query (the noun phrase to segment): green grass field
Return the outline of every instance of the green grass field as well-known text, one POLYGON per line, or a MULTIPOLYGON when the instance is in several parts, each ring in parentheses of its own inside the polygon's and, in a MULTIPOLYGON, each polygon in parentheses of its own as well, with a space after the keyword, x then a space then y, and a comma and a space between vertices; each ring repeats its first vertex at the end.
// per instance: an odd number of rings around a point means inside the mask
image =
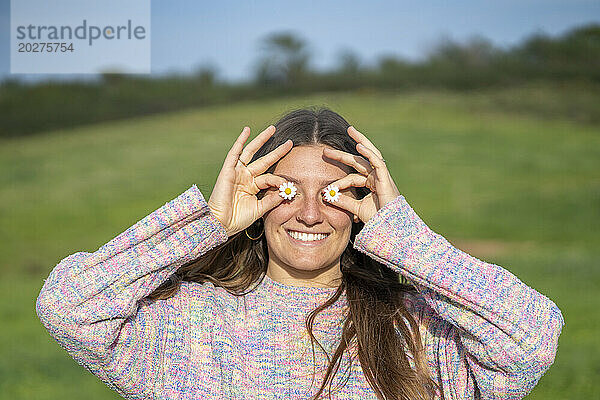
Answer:
POLYGON ((600 321, 597 317, 600 304, 600 125, 581 124, 553 115, 528 114, 527 110, 498 108, 487 93, 475 95, 434 92, 391 94, 360 92, 237 104, 108 123, 0 142, 0 399, 103 399, 120 398, 75 362, 47 333, 35 315, 35 300, 48 273, 63 258, 74 252, 95 250, 152 211, 196 183, 207 199, 227 151, 245 124, 252 128, 253 136, 288 110, 305 105, 325 105, 340 113, 374 142, 382 152, 399 189, 427 224, 458 247, 483 260, 504 266, 526 283, 553 300, 563 312, 565 323, 555 363, 527 399, 600 399, 600 321))

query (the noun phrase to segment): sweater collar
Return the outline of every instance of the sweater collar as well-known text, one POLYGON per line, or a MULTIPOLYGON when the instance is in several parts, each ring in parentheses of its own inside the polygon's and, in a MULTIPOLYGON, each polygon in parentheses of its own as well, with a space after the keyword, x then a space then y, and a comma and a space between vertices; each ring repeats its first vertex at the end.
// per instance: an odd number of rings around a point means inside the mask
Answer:
MULTIPOLYGON (((297 286, 279 282, 272 279, 265 274, 256 289, 257 294, 260 294, 281 302, 287 303, 295 308, 317 307, 333 296, 337 288, 302 286, 297 286)), ((345 290, 340 297, 331 307, 336 308, 340 308, 346 305, 345 290)))

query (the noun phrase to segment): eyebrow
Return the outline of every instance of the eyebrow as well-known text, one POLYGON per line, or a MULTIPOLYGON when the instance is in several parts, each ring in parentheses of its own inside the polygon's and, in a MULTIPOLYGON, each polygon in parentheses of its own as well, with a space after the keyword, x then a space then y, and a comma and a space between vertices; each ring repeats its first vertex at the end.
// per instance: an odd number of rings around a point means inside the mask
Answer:
MULTIPOLYGON (((301 183, 296 179, 283 174, 276 174, 276 175, 284 178, 294 183, 299 184, 301 183)), ((328 185, 338 180, 339 179, 335 179, 331 180, 323 180, 318 182, 319 184, 324 185, 328 185)))

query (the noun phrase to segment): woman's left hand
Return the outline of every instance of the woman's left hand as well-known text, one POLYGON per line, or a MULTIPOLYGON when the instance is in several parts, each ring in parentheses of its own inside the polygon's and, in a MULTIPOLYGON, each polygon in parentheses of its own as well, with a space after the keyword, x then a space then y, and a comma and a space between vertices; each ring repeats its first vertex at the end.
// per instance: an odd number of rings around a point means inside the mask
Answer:
POLYGON ((365 158, 339 150, 325 147, 322 153, 327 157, 341 162, 355 169, 359 173, 352 173, 331 184, 339 187, 340 191, 349 187, 367 187, 371 192, 362 199, 356 199, 341 193, 338 200, 334 204, 354 214, 355 223, 359 219, 365 223, 382 207, 399 196, 400 193, 390 174, 380 151, 361 133, 351 125, 348 129, 348 133, 357 143, 356 150, 365 157, 365 158))

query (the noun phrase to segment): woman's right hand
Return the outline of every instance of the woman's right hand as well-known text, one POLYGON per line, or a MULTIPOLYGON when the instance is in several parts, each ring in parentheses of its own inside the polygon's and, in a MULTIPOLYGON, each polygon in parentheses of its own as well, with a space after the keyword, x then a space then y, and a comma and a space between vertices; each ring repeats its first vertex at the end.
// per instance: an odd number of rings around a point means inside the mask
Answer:
POLYGON ((290 139, 269 153, 249 164, 256 151, 275 133, 275 127, 271 124, 244 148, 244 144, 250 134, 250 127, 245 127, 227 154, 208 202, 209 209, 225 228, 229 237, 245 229, 266 213, 284 200, 276 191, 269 191, 260 201, 256 195, 261 189, 266 189, 272 186, 277 188, 287 181, 283 178, 269 173, 264 173, 267 169, 285 155, 293 147, 293 143, 290 139))

